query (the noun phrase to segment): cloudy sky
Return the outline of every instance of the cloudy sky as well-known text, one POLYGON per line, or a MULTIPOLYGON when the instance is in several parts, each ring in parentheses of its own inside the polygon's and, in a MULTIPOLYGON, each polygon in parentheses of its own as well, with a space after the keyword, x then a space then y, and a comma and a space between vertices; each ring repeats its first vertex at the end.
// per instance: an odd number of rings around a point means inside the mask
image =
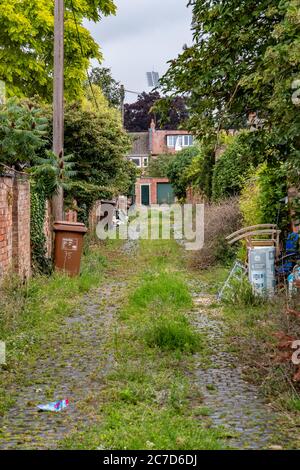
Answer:
MULTIPOLYGON (((114 78, 123 83, 127 89, 139 92, 148 91, 145 73, 153 69, 162 75, 167 70, 167 61, 176 57, 181 52, 183 44, 190 44, 192 38, 190 29, 191 19, 191 8, 186 8, 187 0, 115 0, 118 9, 117 16, 105 18, 98 24, 89 23, 88 26, 93 36, 100 45, 105 59, 104 65, 111 68, 114 78)), ((135 101, 135 96, 127 94, 127 101, 135 101)))

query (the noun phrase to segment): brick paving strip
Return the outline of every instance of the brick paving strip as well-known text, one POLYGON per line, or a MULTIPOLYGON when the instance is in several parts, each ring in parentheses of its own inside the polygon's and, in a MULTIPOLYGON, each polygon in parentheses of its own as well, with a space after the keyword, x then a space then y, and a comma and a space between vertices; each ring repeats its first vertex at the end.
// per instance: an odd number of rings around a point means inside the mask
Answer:
POLYGON ((15 406, 10 409, 0 425, 2 432, 0 439, 0 449, 55 449, 59 441, 75 430, 80 430, 84 425, 93 423, 97 405, 97 395, 101 389, 104 377, 113 364, 113 358, 107 344, 109 334, 111 330, 121 297, 126 287, 126 282, 110 281, 85 296, 81 304, 71 317, 66 318, 61 327, 61 337, 57 338, 55 346, 47 356, 39 359, 32 370, 28 369, 27 380, 27 385, 18 389, 18 396, 15 406), (70 404, 68 409, 57 413, 37 411, 36 405, 50 402, 68 397, 70 404))
MULTIPOLYGON (((16 404, 0 422, 0 449, 54 449, 58 447, 59 442, 75 431, 81 431, 84 427, 93 425, 99 417, 100 395, 106 374, 114 367, 112 339, 117 312, 131 280, 130 275, 135 256, 136 243, 127 243, 123 248, 123 254, 128 256, 128 265, 118 281, 114 280, 121 273, 115 272, 108 276, 102 285, 85 296, 73 315, 65 319, 61 326, 61 337, 52 338, 35 365, 28 368, 26 384, 19 388, 16 404), (36 405, 68 397, 70 405, 67 410, 57 413, 39 413, 36 405)), ((195 306, 193 314, 195 328, 206 335, 210 345, 214 349, 210 366, 204 368, 200 357, 196 359, 196 367, 192 379, 200 390, 204 399, 203 404, 211 410, 211 426, 225 426, 233 437, 227 442, 230 447, 241 449, 262 449, 280 445, 285 447, 286 438, 281 429, 275 413, 259 396, 259 387, 248 383, 242 378, 242 367, 238 364, 234 355, 226 352, 224 325, 219 309, 208 308, 214 299, 208 295, 196 291, 195 285, 191 285, 195 306)))
POLYGON ((238 449, 250 449, 254 450, 267 449, 279 449, 289 445, 290 437, 285 431, 280 420, 280 416, 264 401, 259 392, 259 386, 249 383, 243 379, 243 370, 237 359, 232 353, 226 352, 227 346, 225 342, 225 325, 219 308, 209 308, 211 304, 216 302, 212 296, 204 294, 196 294, 194 299, 195 307, 194 324, 198 331, 205 334, 213 351, 210 359, 212 365, 206 368, 202 366, 200 357, 197 365, 195 382, 200 389, 204 400, 203 404, 211 410, 210 419, 214 426, 223 426, 233 434, 229 442, 230 447, 238 449))

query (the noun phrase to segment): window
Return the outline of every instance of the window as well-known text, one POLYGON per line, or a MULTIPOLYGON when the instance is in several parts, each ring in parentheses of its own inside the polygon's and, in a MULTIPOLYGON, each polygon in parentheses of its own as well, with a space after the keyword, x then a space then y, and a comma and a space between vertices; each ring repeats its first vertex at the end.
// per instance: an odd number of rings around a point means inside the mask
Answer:
POLYGON ((143 165, 144 167, 148 167, 148 157, 144 157, 143 160, 143 165))
POLYGON ((189 147, 193 145, 193 136, 189 135, 168 135, 167 138, 167 145, 169 148, 184 147, 189 147))
POLYGON ((139 158, 130 158, 130 159, 137 167, 141 167, 141 159, 139 158))
POLYGON ((193 145, 193 136, 189 135, 184 135, 183 138, 183 145, 184 147, 188 147, 193 145))
POLYGON ((167 146, 170 148, 174 148, 176 144, 176 136, 174 135, 168 135, 167 138, 167 146))

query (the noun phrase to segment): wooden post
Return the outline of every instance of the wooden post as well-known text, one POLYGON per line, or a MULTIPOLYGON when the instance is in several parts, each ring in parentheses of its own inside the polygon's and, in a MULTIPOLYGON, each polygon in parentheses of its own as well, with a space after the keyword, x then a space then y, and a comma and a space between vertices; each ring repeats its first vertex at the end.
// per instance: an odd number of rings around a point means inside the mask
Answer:
MULTIPOLYGON (((53 152, 60 158, 60 167, 63 167, 64 130, 64 0, 55 0, 54 23, 54 71, 53 94, 53 152)), ((63 220, 64 215, 63 200, 63 190, 61 187, 57 193, 53 198, 53 215, 55 220, 63 220)))
POLYGON ((121 116, 123 128, 125 128, 125 89, 124 85, 121 85, 121 116))

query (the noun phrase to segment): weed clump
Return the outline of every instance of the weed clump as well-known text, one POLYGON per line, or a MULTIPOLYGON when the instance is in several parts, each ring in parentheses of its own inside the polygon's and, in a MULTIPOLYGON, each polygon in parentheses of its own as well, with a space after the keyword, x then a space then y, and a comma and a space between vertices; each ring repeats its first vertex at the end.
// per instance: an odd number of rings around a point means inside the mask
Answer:
POLYGON ((165 351, 179 351, 187 353, 194 353, 199 350, 201 343, 199 334, 193 331, 188 321, 184 315, 179 315, 175 318, 169 317, 163 315, 147 326, 144 333, 144 339, 149 347, 157 347, 165 351))
POLYGON ((148 309, 152 306, 163 306, 164 308, 171 307, 174 309, 179 309, 190 308, 192 305, 192 300, 186 284, 179 278, 171 274, 164 272, 157 274, 149 274, 139 288, 135 291, 130 300, 131 305, 135 308, 140 309, 148 309))
POLYGON ((267 302, 267 297, 257 294, 254 290, 248 279, 245 276, 240 279, 233 279, 230 284, 230 287, 224 295, 223 302, 228 305, 233 305, 241 307, 249 307, 247 306, 256 307, 262 305, 267 302))

